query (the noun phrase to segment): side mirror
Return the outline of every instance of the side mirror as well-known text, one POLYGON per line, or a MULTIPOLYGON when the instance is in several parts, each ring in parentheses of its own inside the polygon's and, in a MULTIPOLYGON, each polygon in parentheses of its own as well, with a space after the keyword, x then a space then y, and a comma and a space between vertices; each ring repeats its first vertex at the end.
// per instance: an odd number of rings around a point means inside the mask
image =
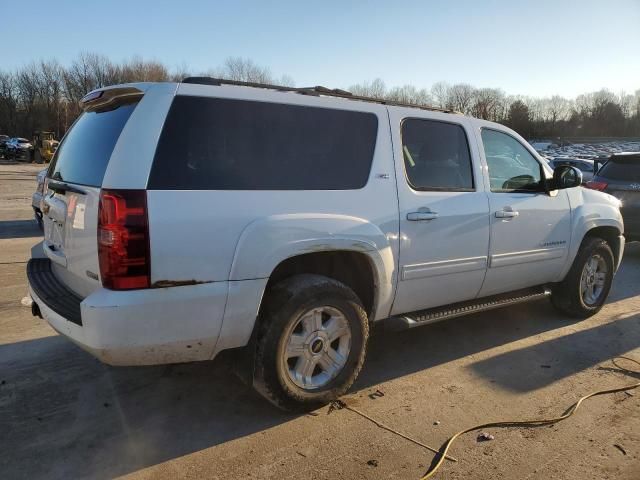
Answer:
POLYGON ((561 165, 554 169, 553 178, 553 189, 564 189, 576 187, 582 185, 583 176, 581 171, 575 167, 567 165, 561 165))

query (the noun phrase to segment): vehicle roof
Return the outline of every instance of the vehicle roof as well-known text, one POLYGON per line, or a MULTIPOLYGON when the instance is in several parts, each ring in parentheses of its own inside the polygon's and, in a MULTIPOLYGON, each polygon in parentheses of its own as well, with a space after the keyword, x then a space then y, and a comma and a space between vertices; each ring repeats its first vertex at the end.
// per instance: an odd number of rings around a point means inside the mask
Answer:
POLYGON ((348 100, 352 100, 394 106, 413 108, 424 110, 435 111, 445 113, 460 114, 454 110, 425 105, 412 104, 385 99, 356 95, 348 91, 339 89, 331 89, 323 86, 303 87, 290 87, 268 84, 236 81, 209 77, 187 77, 180 83, 216 86, 230 85, 234 86, 273 90, 283 92, 289 92, 298 93, 303 95, 336 97, 348 100))
POLYGON ((82 108, 86 110, 94 104, 100 104, 104 102, 100 98, 99 92, 107 92, 115 90, 121 90, 127 94, 143 94, 155 85, 164 84, 171 84, 176 85, 187 84, 218 87, 242 87, 254 89, 263 89, 275 92, 295 93, 307 96, 342 99, 350 101, 358 101, 389 106, 402 107, 431 111, 442 113, 462 115, 461 113, 453 110, 430 106, 405 103, 391 100, 355 95, 348 91, 337 89, 330 89, 322 86, 306 87, 288 87, 276 85, 228 80, 209 77, 187 77, 181 82, 143 82, 113 85, 98 88, 86 94, 80 102, 82 108))
POLYGON ((617 153, 614 153, 608 158, 613 159, 627 160, 634 161, 636 160, 640 161, 640 152, 621 152, 617 153))

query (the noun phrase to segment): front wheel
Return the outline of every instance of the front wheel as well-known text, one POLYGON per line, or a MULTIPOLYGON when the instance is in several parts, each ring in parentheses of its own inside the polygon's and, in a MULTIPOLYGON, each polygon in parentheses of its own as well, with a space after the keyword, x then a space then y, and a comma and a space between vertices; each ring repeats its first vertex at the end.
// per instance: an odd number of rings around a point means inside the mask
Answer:
POLYGON ((319 275, 304 274, 293 276, 275 285, 267 294, 264 307, 261 312, 253 380, 254 387, 264 396, 278 407, 287 410, 309 410, 331 402, 346 392, 356 379, 364 362, 369 331, 367 316, 360 300, 352 290, 341 282, 319 275))
POLYGON ((609 293, 612 284, 614 271, 614 257, 611 249, 607 242, 599 238, 594 237, 585 239, 571 268, 565 279, 552 290, 552 302, 557 309, 575 318, 587 318, 597 313, 603 306, 609 293))

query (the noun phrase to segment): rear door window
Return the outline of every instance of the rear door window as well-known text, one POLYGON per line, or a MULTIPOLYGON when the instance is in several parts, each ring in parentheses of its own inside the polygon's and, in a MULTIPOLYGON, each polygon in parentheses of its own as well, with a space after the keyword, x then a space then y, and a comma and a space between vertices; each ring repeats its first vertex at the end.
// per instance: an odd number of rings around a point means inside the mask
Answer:
POLYGON ((58 148, 50 166, 48 176, 53 179, 76 184, 98 187, 102 185, 103 178, 110 158, 116 143, 125 125, 137 103, 128 103, 107 111, 93 112, 84 112, 73 125, 58 148))
POLYGON ((402 124, 402 141, 404 162, 407 179, 414 190, 457 191, 470 191, 474 189, 470 154, 466 135, 462 126, 455 124, 438 121, 419 119, 405 119, 402 124))
POLYGON ((369 177, 377 133, 377 117, 370 113, 273 103, 189 96, 177 96, 174 100, 159 140, 148 185, 148 189, 233 190, 335 190, 358 189, 365 186, 369 177))
POLYGON ((597 175, 607 179, 619 181, 640 182, 640 161, 620 161, 610 160, 598 171, 597 175))

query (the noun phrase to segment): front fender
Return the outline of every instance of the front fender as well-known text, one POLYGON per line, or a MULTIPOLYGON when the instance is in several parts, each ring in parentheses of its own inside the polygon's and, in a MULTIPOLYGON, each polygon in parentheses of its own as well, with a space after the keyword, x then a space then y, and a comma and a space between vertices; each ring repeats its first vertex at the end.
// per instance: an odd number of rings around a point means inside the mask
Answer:
POLYGON ((270 216, 256 220, 248 225, 240 235, 235 251, 230 273, 230 281, 269 277, 278 264, 291 257, 311 253, 331 251, 353 251, 365 254, 371 262, 374 271, 377 289, 375 305, 376 319, 386 317, 390 310, 392 301, 395 270, 395 262, 389 241, 384 233, 375 225, 363 219, 351 216, 327 214, 285 214, 270 216))
POLYGON ((620 235, 624 232, 624 226, 622 216, 619 209, 620 205, 619 200, 612 196, 604 193, 584 188, 574 188, 567 191, 572 211, 572 235, 568 263, 563 273, 563 279, 570 268, 578 252, 584 238, 590 230, 600 227, 612 227, 616 229, 620 235))

